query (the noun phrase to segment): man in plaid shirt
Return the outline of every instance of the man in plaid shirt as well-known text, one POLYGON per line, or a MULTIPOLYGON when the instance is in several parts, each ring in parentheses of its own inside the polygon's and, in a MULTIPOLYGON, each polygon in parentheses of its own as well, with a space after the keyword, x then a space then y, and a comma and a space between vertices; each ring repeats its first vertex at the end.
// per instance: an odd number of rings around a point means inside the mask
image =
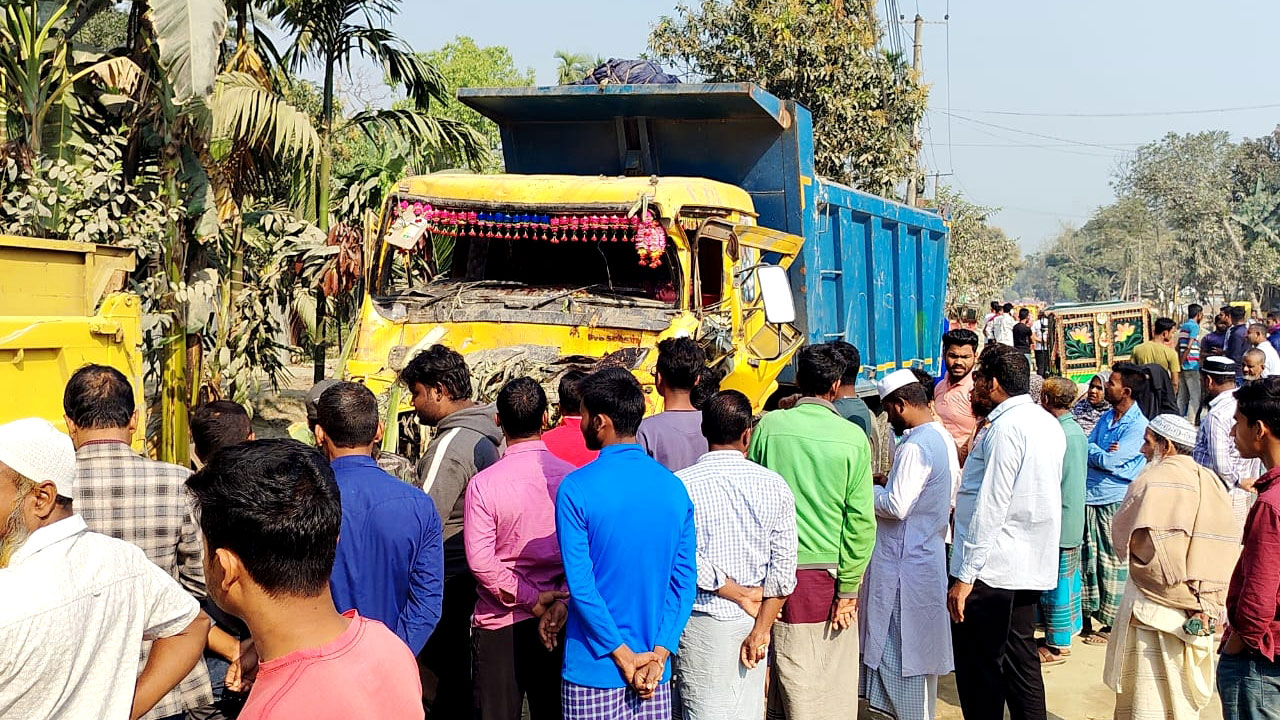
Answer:
MULTIPOLYGON (((198 601, 206 596, 202 559, 202 541, 184 485, 191 472, 179 466, 149 460, 132 451, 130 443, 138 422, 132 387, 126 377, 116 369, 99 365, 86 365, 73 375, 64 391, 64 410, 67 428, 77 450, 76 508, 90 530, 133 543, 144 551, 150 560, 177 580, 198 601)), ((183 716, 185 711, 214 701, 206 665, 198 662, 190 674, 142 718, 150 720, 183 716)), ((151 649, 148 642, 140 650, 143 662, 151 649)))

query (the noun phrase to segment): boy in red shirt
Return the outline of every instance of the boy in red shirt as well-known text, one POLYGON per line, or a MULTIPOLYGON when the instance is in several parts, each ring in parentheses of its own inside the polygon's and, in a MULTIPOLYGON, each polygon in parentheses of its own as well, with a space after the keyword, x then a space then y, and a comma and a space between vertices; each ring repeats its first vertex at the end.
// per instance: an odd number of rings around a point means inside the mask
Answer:
POLYGON ((1230 582, 1227 600, 1228 630, 1223 640, 1218 671, 1218 685, 1225 720, 1242 720, 1277 717, 1277 700, 1280 695, 1280 516, 1280 431, 1280 376, 1245 383, 1235 394, 1237 405, 1235 432, 1236 445, 1243 459, 1260 458, 1267 471, 1255 481, 1257 500, 1249 513, 1244 529, 1243 550, 1230 582))
POLYGON ((204 567, 209 594, 220 607, 246 621, 260 659, 251 693, 239 717, 243 720, 345 720, 358 717, 420 719, 424 716, 418 668, 410 648, 382 624, 359 616, 354 610, 340 615, 335 609, 328 584, 334 562, 341 521, 339 490, 329 464, 318 451, 293 440, 259 440, 224 449, 186 483, 195 498, 205 545, 204 567))

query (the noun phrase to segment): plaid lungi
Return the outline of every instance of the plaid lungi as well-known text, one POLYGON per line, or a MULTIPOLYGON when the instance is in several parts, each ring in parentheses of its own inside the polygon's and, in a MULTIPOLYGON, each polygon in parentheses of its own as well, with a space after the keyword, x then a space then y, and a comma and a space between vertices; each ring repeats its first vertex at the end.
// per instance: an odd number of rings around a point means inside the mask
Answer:
POLYGON ((859 678, 859 695, 866 699, 871 709, 900 720, 933 720, 937 696, 937 675, 902 677, 902 651, 900 617, 899 610, 895 608, 890 618, 888 632, 878 668, 872 669, 863 664, 859 678))
POLYGON ((1080 548, 1060 548, 1060 558, 1057 587, 1043 593, 1040 600, 1040 611, 1045 630, 1045 642, 1050 646, 1065 649, 1070 647, 1072 637, 1081 631, 1082 627, 1080 560, 1080 548))
POLYGON ((634 690, 628 687, 620 688, 595 688, 582 686, 566 681, 562 681, 563 720, 672 720, 671 689, 670 682, 659 684, 653 697, 647 700, 641 700, 634 690))
POLYGON ((1081 552, 1082 584, 1082 611, 1085 616, 1094 618, 1105 627, 1113 626, 1128 576, 1128 564, 1119 559, 1114 550, 1111 538, 1111 529, 1113 518, 1122 503, 1118 502, 1107 505, 1085 505, 1085 537, 1081 552))

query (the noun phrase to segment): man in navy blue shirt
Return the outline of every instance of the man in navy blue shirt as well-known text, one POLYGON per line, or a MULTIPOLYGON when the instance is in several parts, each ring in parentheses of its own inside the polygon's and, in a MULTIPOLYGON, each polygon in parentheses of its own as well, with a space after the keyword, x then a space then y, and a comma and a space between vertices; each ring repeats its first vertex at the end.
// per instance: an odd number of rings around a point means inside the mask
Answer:
POLYGON ((571 598, 565 642, 562 695, 564 720, 667 720, 671 717, 670 658, 690 617, 696 589, 694 508, 683 483, 643 451, 635 438, 645 407, 639 382, 625 369, 608 367, 582 380, 582 431, 589 449, 601 451, 596 460, 565 477, 557 495, 556 530, 571 598))
POLYGON ((443 578, 442 525, 434 504, 426 494, 379 469, 371 454, 382 433, 376 398, 365 386, 344 381, 327 389, 317 402, 318 420, 315 430, 317 444, 330 460, 341 493, 342 523, 330 585, 333 599, 339 613, 355 608, 361 616, 382 622, 405 642, 416 655, 422 649, 435 628, 441 613, 443 578))

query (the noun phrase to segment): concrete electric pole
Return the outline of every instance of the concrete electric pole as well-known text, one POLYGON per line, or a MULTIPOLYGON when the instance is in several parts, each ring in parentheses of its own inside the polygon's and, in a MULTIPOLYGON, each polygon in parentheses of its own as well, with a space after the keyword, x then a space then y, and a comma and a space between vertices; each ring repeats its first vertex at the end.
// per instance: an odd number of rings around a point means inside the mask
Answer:
MULTIPOLYGON (((908 180, 906 201, 908 205, 913 207, 916 205, 919 192, 917 185, 917 177, 919 173, 919 150, 921 146, 920 133, 920 120, 913 122, 912 135, 913 170, 908 180)), ((921 15, 917 14, 914 19, 913 69, 919 78, 922 68, 922 29, 924 21, 921 15)))

